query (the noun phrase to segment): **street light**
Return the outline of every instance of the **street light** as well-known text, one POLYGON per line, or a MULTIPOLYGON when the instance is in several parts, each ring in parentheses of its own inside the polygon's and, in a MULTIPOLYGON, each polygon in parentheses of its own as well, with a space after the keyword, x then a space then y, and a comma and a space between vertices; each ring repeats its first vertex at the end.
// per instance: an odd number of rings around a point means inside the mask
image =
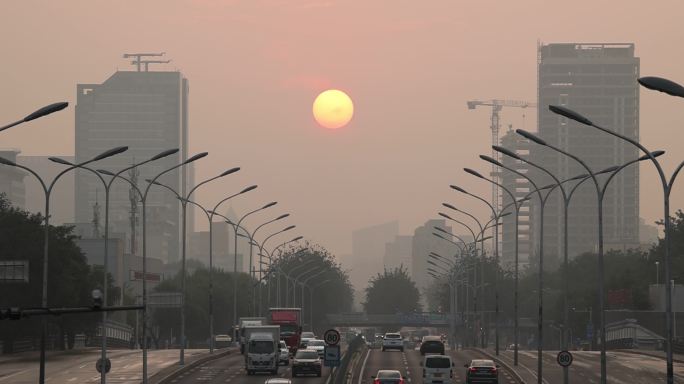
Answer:
MULTIPOLYGON (((285 213, 256 227, 256 229, 251 233, 250 238, 254 239, 256 234, 259 229, 269 224, 286 218, 290 216, 290 213, 285 213)), ((253 301, 253 307, 252 309, 254 314, 256 314, 257 297, 255 287, 256 289, 256 285, 253 285, 252 297, 253 301)), ((253 248, 250 244, 250 264, 253 256, 253 248)), ((256 279, 256 275, 252 269, 252 279, 256 279)), ((262 273, 260 268, 259 277, 259 282, 261 279, 262 273)), ((260 253, 263 246, 259 245, 260 253)), ((259 292, 261 292, 261 287, 259 287, 259 292)))
POLYGON ((514 350, 514 366, 518 366, 518 349, 519 327, 518 305, 519 301, 518 289, 519 283, 519 240, 518 236, 519 226, 519 219, 520 211, 525 201, 529 200, 529 196, 518 201, 515 196, 507 187, 491 179, 485 177, 479 173, 466 167, 464 170, 473 175, 496 185, 503 190, 510 196, 515 209, 515 227, 514 236, 515 240, 514 253, 515 263, 514 270, 514 350))
POLYGON ((185 331, 185 318, 186 274, 186 258, 187 226, 187 205, 192 195, 199 187, 217 179, 221 178, 239 171, 240 167, 235 167, 225 171, 218 175, 207 179, 194 186, 184 197, 179 192, 168 186, 154 180, 146 180, 152 185, 160 186, 170 191, 176 196, 179 201, 181 206, 182 234, 182 240, 181 277, 181 293, 182 297, 181 306, 181 321, 180 338, 181 342, 179 354, 179 365, 183 366, 185 362, 184 357, 184 353, 186 344, 185 331))
MULTIPOLYGON (((684 166, 684 162, 680 163, 668 180, 661 165, 655 158, 648 149, 636 140, 596 124, 589 119, 578 113, 565 107, 550 105, 549 108, 552 112, 585 125, 593 127, 629 143, 641 150, 653 163, 658 173, 662 185, 665 234, 665 278, 666 282, 671 279, 671 240, 672 230, 669 201, 673 184, 679 172, 684 166)), ((666 290, 666 340, 665 347, 666 351, 667 383, 672 384, 674 380, 672 347, 673 337, 673 325, 672 298, 670 290, 666 290)), ((677 83, 664 78, 656 77, 643 77, 638 79, 638 83, 645 88, 665 93, 671 96, 684 97, 684 87, 677 83)), ((602 376, 602 384, 607 379, 602 376)))
MULTIPOLYGON (((50 195, 57 181, 66 173, 77 168, 121 153, 126 151, 129 148, 125 146, 119 146, 106 151, 96 156, 91 159, 72 166, 62 171, 51 181, 49 185, 33 170, 25 166, 4 158, 0 156, 0 164, 19 168, 25 170, 33 175, 38 181, 43 189, 45 200, 44 239, 42 293, 41 307, 47 308, 48 280, 48 260, 49 240, 50 195)), ((42 321, 41 340, 40 362, 39 377, 39 383, 43 384, 45 381, 45 345, 47 333, 47 321, 44 317, 42 321)), ((44 114, 25 121, 29 121, 45 115, 44 114)))
MULTIPOLYGON (((210 348, 210 354, 213 354, 214 348, 214 334, 213 297, 213 217, 214 215, 223 216, 214 211, 210 211, 201 205, 191 200, 186 200, 187 202, 196 206, 204 213, 208 220, 209 228, 209 324, 210 340, 209 344, 210 348)), ((228 196, 220 202, 226 201, 234 197, 239 196, 256 188, 256 186, 252 186, 246 188, 239 192, 228 196)), ((164 185, 163 186, 175 193, 179 199, 183 200, 177 193, 170 188, 164 185)))
POLYGON ((20 124, 40 118, 53 113, 64 109, 68 106, 68 102, 58 102, 43 107, 24 117, 24 118, 9 124, 0 127, 0 132, 20 124))
MULTIPOLYGON (((290 230, 296 228, 296 225, 291 225, 270 235, 265 238, 261 243, 259 250, 259 259, 262 264, 262 258, 264 254, 265 249, 264 249, 266 242, 275 236, 282 233, 290 230)), ((262 299, 262 290, 260 285, 258 301, 259 314, 261 317, 263 304, 262 299)), ((270 306, 270 288, 271 278, 267 282, 267 302, 270 306)), ((260 282, 267 277, 263 276, 260 272, 260 277, 259 282, 260 282)), ((269 253, 268 255, 269 261, 271 261, 271 257, 269 253)), ((296 241, 303 237, 300 236, 297 240, 293 240, 296 241)))
MULTIPOLYGON (((608 186, 610 182, 618 172, 633 162, 629 162, 614 170, 602 186, 600 185, 596 176, 598 172, 593 172, 591 168, 579 157, 548 143, 537 136, 524 130, 519 129, 515 132, 535 143, 553 150, 578 162, 588 173, 594 183, 597 195, 598 225, 598 275, 599 280, 598 284, 599 306, 600 311, 599 316, 601 339, 600 353, 601 369, 601 383, 606 384, 607 378, 606 344, 605 325, 605 308, 604 259, 603 220, 603 200, 608 186)), ((660 151, 658 152, 648 152, 647 156, 643 156, 635 161, 640 161, 647 158, 656 161, 654 156, 661 156, 664 152, 660 151)))
MULTIPOLYGON (((109 207, 111 186, 119 175, 129 170, 156 160, 166 157, 179 151, 177 148, 164 151, 156 155, 145 161, 137 163, 123 169, 116 173, 111 175, 112 177, 108 182, 104 180, 100 173, 103 173, 83 165, 75 164, 64 159, 53 157, 48 158, 53 162, 83 169, 95 174, 103 184, 105 192, 105 218, 104 241, 103 272, 103 299, 106 306, 108 295, 108 254, 109 232, 109 207)), ((102 361, 106 361, 107 351, 107 334, 106 329, 107 311, 102 311, 102 324, 101 357, 102 361)), ((105 384, 107 371, 104 369, 101 370, 101 383, 105 384)))
MULTIPOLYGON (((159 173, 148 182, 141 199, 142 208, 143 234, 142 233, 143 241, 143 292, 142 296, 143 304, 143 376, 143 384, 147 384, 147 298, 147 246, 146 231, 147 227, 146 222, 146 204, 148 195, 151 188, 160 177, 167 173, 191 163, 208 155, 208 152, 201 152, 159 173)), ((183 241, 183 249, 185 249, 185 235, 183 241)), ((181 337, 181 344, 185 343, 183 337, 181 337)), ((185 220, 183 220, 183 227, 185 227, 185 220)), ((194 188, 196 189, 201 183, 194 188)), ((184 348, 183 344, 180 348, 184 348)))
MULTIPOLYGON (((260 208, 253 210, 247 213, 239 219, 234 228, 235 229, 234 246, 234 281, 233 304, 233 324, 237 325, 238 316, 237 315, 237 302, 238 298, 237 291, 238 287, 237 282, 238 278, 237 273, 237 249, 238 233, 238 229, 241 225, 242 221, 251 215, 258 212, 268 208, 276 205, 278 203, 274 201, 269 203, 265 205, 260 208)), ((249 268, 251 271, 252 265, 251 254, 253 245, 249 244, 250 248, 250 261, 249 268)))
MULTIPOLYGON (((528 180, 533 187, 539 200, 540 208, 539 253, 538 308, 538 352, 537 380, 539 384, 542 384, 542 360, 543 338, 543 266, 544 252, 543 248, 544 242, 544 208, 547 200, 550 195, 550 192, 543 196, 539 187, 528 175, 510 167, 504 165, 498 161, 490 157, 484 156, 479 156, 484 160, 516 174, 528 180)), ((493 146, 493 149, 506 155, 512 155, 516 156, 518 155, 502 147, 493 146)))
MULTIPOLYGON (((499 356, 499 323, 498 319, 499 313, 499 300, 498 283, 499 275, 498 277, 499 265, 499 226, 495 224, 494 228, 495 260, 496 266, 494 287, 495 289, 495 354, 499 356)), ((468 192, 462 188, 452 185, 451 188, 469 196, 473 197, 483 202, 491 209, 493 217, 497 223, 500 218, 503 210, 499 212, 492 204, 479 196, 468 192)), ((482 177, 478 173, 465 167, 465 171, 479 177, 482 177)))

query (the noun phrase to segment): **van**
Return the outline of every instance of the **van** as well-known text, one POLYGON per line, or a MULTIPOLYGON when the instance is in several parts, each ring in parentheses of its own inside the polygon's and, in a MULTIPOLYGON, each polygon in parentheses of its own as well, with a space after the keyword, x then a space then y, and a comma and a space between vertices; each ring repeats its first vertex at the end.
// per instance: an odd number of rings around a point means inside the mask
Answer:
POLYGON ((423 383, 428 384, 453 384, 453 370, 454 364, 450 356, 444 355, 427 355, 421 363, 423 371, 423 383))

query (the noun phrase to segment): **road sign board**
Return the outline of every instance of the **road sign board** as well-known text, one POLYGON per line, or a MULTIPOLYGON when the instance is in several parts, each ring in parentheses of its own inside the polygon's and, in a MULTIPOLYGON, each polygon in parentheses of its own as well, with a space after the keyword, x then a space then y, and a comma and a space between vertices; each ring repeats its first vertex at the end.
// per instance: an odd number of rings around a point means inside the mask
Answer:
POLYGON ((160 308, 177 308, 181 307, 182 303, 182 293, 176 292, 157 292, 148 294, 148 300, 147 305, 151 307, 160 308))
MULTIPOLYGON (((107 358, 106 357, 104 366, 105 370, 105 373, 109 373, 109 372, 111 369, 111 362, 109 358, 107 358)), ((102 358, 100 358, 96 363, 96 369, 98 373, 101 373, 103 364, 102 363, 102 358)))
POLYGON ((586 331, 587 339, 591 339, 593 336, 594 332, 593 328, 593 324, 592 323, 588 323, 586 329, 586 331))
POLYGON ((333 329, 330 329, 324 332, 324 340, 327 345, 332 345, 332 346, 336 345, 340 342, 341 336, 340 338, 340 334, 337 330, 333 329))
POLYGON ((336 367, 340 366, 341 355, 340 346, 338 345, 327 345, 324 350, 324 366, 329 367, 336 367))
POLYGON ((573 360, 573 358, 572 354, 568 351, 560 351, 557 356, 557 362, 560 366, 564 367, 568 367, 572 364, 573 360))
POLYGON ((5 261, 0 261, 0 282, 5 283, 25 283, 29 282, 29 260, 7 260, 5 261))

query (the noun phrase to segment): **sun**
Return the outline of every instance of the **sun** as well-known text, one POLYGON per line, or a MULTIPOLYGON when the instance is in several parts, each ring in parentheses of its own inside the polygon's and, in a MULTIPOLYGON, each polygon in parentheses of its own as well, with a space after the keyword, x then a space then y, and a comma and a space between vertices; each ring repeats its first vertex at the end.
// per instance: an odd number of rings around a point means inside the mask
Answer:
POLYGON ((329 129, 337 129, 343 127, 349 123, 353 116, 354 108, 352 100, 345 92, 335 89, 330 89, 319 94, 316 98, 313 104, 313 114, 316 121, 322 126, 329 129))

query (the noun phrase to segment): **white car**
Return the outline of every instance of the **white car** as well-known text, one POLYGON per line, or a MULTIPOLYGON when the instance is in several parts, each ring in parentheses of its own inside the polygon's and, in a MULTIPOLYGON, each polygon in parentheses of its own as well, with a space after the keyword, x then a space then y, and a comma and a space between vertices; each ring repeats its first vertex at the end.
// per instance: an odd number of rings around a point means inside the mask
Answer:
POLYGON ((437 383, 444 384, 453 384, 453 370, 454 364, 450 357, 445 355, 427 355, 421 363, 423 370, 423 384, 430 384, 437 383))
POLYGON ((307 349, 311 350, 315 350, 318 354, 320 358, 324 358, 325 343, 323 340, 315 339, 311 340, 307 343, 307 349))
POLYGON ((390 349, 397 349, 403 352, 404 350, 403 338, 402 338, 401 334, 397 333, 386 333, 383 338, 382 345, 382 350, 383 352, 390 349))
POLYGON ((288 366, 289 364, 290 351, 285 341, 281 340, 279 343, 279 363, 288 366))

